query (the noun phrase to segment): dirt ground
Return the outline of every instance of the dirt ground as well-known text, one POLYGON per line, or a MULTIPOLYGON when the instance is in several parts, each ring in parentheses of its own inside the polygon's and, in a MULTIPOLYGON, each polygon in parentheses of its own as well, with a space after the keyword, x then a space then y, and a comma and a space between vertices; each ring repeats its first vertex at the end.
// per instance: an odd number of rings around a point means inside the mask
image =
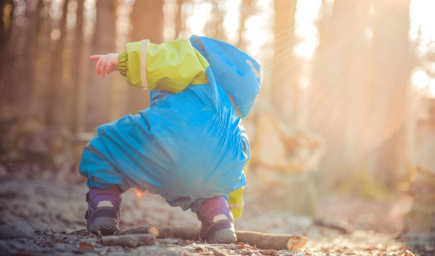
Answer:
MULTIPOLYGON (((116 246, 109 247, 101 245, 100 238, 92 234, 83 235, 70 233, 85 228, 85 213, 87 206, 85 200, 86 186, 80 178, 66 171, 55 175, 51 172, 41 172, 37 176, 29 174, 13 173, 10 169, 0 168, 0 224, 13 223, 17 221, 25 221, 34 228, 35 236, 34 240, 25 238, 0 240, 0 255, 174 255, 253 255, 259 252, 253 252, 235 245, 210 245, 202 244, 198 241, 185 241, 178 239, 157 239, 157 244, 153 246, 142 246, 135 248, 127 248, 116 246)), ((309 243, 299 252, 285 251, 276 251, 278 255, 435 255, 435 241, 425 238, 405 239, 401 234, 403 216, 410 207, 412 199, 405 195, 400 195, 386 203, 360 199, 321 198, 319 204, 319 218, 334 222, 346 222, 354 228, 352 234, 345 234, 337 230, 316 224, 311 218, 293 216, 285 211, 262 207, 261 201, 249 197, 249 186, 246 192, 246 203, 243 217, 235 223, 236 229, 264 232, 275 234, 296 234, 306 236, 309 243)), ((127 229, 153 223, 162 226, 200 226, 195 215, 189 211, 183 212, 180 208, 170 208, 161 197, 147 193, 138 196, 136 190, 131 190, 123 195, 121 229, 127 229)))

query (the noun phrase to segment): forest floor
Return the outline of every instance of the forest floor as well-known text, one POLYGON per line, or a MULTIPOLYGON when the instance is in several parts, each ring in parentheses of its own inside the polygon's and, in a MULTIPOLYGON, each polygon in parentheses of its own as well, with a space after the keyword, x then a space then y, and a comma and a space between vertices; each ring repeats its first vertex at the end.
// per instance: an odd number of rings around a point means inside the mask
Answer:
MULTIPOLYGON (((186 241, 171 238, 157 239, 156 245, 127 248, 116 246, 109 247, 101 245, 100 238, 93 234, 83 235, 69 233, 86 227, 84 216, 87 206, 85 200, 86 186, 80 178, 66 171, 54 175, 50 172, 40 172, 37 176, 30 173, 12 172, 0 166, 0 224, 13 223, 17 221, 25 221, 33 227, 35 234, 34 239, 20 238, 16 239, 0 240, 0 255, 168 255, 255 255, 249 251, 233 245, 223 246, 201 244, 199 241, 186 241)), ((249 198, 249 193, 245 193, 247 198, 243 217, 235 222, 236 229, 264 232, 275 234, 294 234, 306 236, 309 241, 302 250, 296 252, 288 251, 277 251, 281 255, 435 255, 435 242, 422 238, 406 239, 401 236, 403 216, 409 208, 412 201, 408 196, 401 194, 386 202, 373 201, 365 199, 327 197, 319 199, 319 218, 334 222, 346 222, 353 227, 353 232, 348 234, 316 224, 311 218, 291 216, 287 211, 264 207, 260 200, 249 198)), ((176 208, 170 208, 161 197, 147 193, 138 196, 135 190, 131 190, 123 195, 121 228, 126 229, 153 224, 161 226, 200 226, 195 214, 176 208)))

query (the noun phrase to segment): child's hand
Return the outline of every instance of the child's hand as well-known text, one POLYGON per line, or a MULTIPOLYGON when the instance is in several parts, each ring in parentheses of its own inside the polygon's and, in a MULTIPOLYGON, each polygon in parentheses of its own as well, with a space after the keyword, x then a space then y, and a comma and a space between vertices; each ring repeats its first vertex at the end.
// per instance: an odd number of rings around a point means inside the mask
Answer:
POLYGON ((95 71, 97 75, 101 74, 101 78, 105 76, 105 73, 109 74, 113 71, 118 71, 118 55, 120 54, 109 53, 111 54, 101 55, 96 55, 90 56, 91 61, 92 60, 98 60, 98 61, 95 67, 95 71))

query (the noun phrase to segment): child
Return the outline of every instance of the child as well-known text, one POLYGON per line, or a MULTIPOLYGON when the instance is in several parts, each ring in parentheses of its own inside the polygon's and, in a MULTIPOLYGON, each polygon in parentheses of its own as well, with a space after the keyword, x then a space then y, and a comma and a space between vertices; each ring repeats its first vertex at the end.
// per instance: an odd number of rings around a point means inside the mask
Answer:
POLYGON ((190 209, 196 213, 201 223, 200 240, 210 243, 236 243, 232 211, 236 218, 240 217, 243 203, 241 196, 245 181, 244 170, 250 157, 249 143, 244 129, 239 122, 247 116, 253 104, 260 87, 259 64, 252 58, 232 45, 206 37, 193 36, 188 40, 178 40, 161 44, 152 44, 147 40, 127 44, 125 53, 90 56, 94 60, 98 60, 95 71, 102 76, 116 70, 126 77, 128 84, 151 91, 151 102, 149 107, 135 115, 127 115, 116 121, 100 126, 94 139, 85 146, 80 166, 80 173, 87 178, 87 186, 91 189, 87 195, 88 209, 86 216, 88 228, 99 228, 104 235, 109 235, 118 229, 120 217, 121 194, 131 187, 161 195, 172 207, 179 206, 184 210, 190 209), (228 199, 232 205, 231 211, 228 199))

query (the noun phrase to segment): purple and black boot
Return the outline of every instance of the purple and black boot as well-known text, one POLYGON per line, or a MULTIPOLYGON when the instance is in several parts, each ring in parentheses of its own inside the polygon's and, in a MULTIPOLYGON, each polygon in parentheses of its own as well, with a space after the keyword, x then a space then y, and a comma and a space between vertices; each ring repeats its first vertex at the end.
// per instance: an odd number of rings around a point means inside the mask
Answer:
POLYGON ((122 203, 121 195, 121 191, 116 187, 111 187, 107 189, 100 189, 94 188, 90 189, 86 196, 86 200, 88 203, 88 210, 86 213, 85 217, 87 220, 87 228, 96 228, 100 230, 103 235, 111 235, 119 229, 120 211, 121 201, 122 203))
POLYGON ((198 219, 201 221, 202 225, 200 233, 200 240, 212 244, 225 244, 236 243, 237 239, 234 228, 234 222, 233 217, 228 204, 227 200, 220 196, 205 200, 197 212, 198 219))

